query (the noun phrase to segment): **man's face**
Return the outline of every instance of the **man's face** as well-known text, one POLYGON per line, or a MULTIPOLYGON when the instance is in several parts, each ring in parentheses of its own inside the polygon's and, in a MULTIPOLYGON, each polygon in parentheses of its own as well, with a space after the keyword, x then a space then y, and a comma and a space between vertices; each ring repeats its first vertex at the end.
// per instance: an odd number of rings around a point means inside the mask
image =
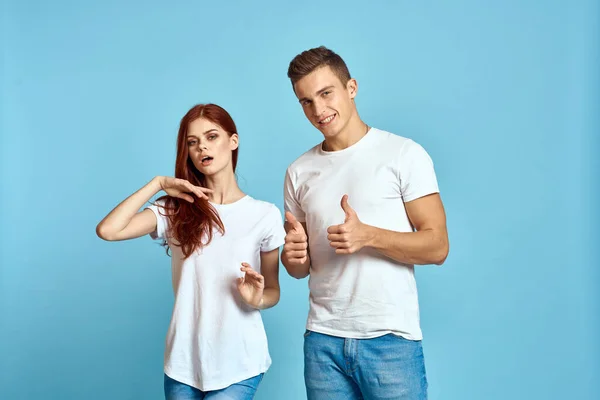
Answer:
POLYGON ((357 85, 355 79, 351 79, 344 85, 330 67, 326 66, 317 69, 301 79, 294 86, 296 95, 308 120, 323 134, 326 139, 334 137, 344 130, 355 111, 355 105, 353 100, 356 95, 357 85))

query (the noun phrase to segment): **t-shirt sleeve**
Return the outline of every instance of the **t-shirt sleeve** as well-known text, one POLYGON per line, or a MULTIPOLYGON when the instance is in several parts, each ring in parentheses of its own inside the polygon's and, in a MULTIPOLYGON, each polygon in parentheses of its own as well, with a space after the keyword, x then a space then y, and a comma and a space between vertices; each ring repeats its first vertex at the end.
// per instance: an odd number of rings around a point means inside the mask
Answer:
POLYGON ((432 159, 423 147, 412 140, 408 140, 402 148, 399 163, 399 175, 401 192, 404 201, 408 202, 427 195, 439 192, 439 189, 432 159))
POLYGON ((152 210, 151 211, 155 214, 157 221, 156 230, 150 233, 150 237, 155 240, 159 239, 162 240, 166 239, 166 234, 168 223, 168 219, 165 214, 164 207, 164 202, 160 201, 145 208, 152 210))
POLYGON ((268 222, 264 236, 261 242, 261 252, 268 252, 280 247, 284 244, 285 235, 286 235, 283 225, 283 221, 279 209, 275 205, 271 205, 268 213, 265 218, 268 222))
POLYGON ((305 222, 305 214, 300 205, 298 201, 296 193, 296 189, 292 178, 292 174, 289 168, 286 172, 285 180, 284 185, 284 208, 286 212, 289 211, 300 222, 305 222))

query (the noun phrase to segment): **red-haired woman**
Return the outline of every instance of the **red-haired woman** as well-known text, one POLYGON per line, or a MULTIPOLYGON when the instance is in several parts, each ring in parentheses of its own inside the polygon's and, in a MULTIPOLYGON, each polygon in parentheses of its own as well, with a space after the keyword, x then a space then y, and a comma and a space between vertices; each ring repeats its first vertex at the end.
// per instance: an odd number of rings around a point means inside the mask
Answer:
POLYGON ((222 107, 212 104, 194 106, 181 120, 177 142, 175 177, 158 176, 122 202, 98 224, 97 233, 100 238, 111 241, 127 240, 149 234, 155 239, 160 239, 172 254, 172 283, 175 296, 174 308, 166 340, 164 367, 165 398, 169 400, 192 399, 252 399, 263 375, 271 364, 266 335, 259 310, 273 307, 279 300, 280 292, 278 276, 279 248, 284 242, 285 233, 280 212, 275 205, 255 199, 243 193, 238 186, 234 174, 237 162, 239 137, 233 119, 222 107), (161 190, 167 193, 152 205, 139 211, 149 200, 161 190))

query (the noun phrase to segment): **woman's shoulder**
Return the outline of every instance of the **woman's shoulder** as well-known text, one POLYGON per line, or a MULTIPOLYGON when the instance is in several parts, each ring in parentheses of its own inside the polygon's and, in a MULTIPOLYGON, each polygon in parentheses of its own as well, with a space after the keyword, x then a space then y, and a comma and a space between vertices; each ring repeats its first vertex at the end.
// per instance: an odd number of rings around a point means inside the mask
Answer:
POLYGON ((247 194, 248 201, 246 203, 247 207, 251 208, 258 214, 270 214, 277 213, 281 215, 281 212, 277 206, 273 203, 268 201, 257 199, 247 194))

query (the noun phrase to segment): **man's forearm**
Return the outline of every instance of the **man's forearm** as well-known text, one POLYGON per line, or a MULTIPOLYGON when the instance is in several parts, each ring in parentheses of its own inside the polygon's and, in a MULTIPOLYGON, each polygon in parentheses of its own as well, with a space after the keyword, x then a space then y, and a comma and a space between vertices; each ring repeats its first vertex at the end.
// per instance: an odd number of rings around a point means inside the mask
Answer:
POLYGON ((283 252, 282 255, 281 260, 289 275, 297 279, 302 279, 309 275, 310 271, 310 257, 308 254, 306 261, 302 264, 290 263, 287 257, 286 252, 283 252))
POLYGON ((448 254, 449 247, 446 233, 433 230, 425 230, 414 232, 399 232, 388 230, 366 225, 367 235, 368 239, 365 245, 374 249, 380 253, 400 263, 421 265, 432 264, 441 265, 445 260, 448 254))

